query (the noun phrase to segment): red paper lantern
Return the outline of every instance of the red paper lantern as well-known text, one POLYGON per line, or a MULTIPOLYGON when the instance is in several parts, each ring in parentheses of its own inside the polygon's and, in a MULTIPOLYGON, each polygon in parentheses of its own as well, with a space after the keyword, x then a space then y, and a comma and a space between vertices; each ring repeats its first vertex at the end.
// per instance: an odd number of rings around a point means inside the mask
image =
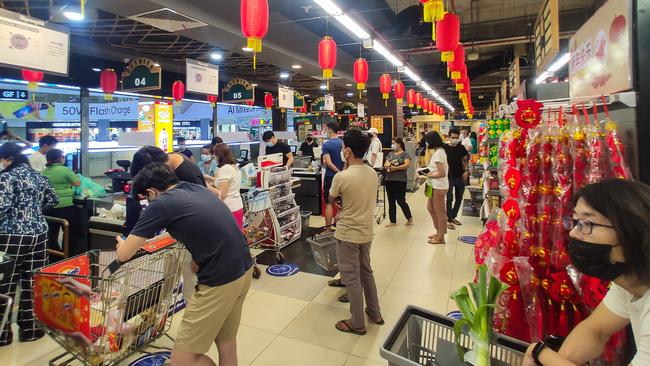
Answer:
POLYGON ((251 106, 251 107, 254 106, 254 100, 248 100, 247 102, 246 100, 246 105, 251 106))
POLYGON ((425 113, 427 113, 429 109, 429 99, 425 97, 422 102, 422 108, 425 113))
POLYGON ((175 102, 175 103, 180 104, 185 95, 185 86, 183 82, 178 80, 173 83, 172 88, 172 96, 175 102))
POLYGON ((217 96, 215 95, 209 95, 208 94, 207 99, 210 103, 213 109, 216 105, 217 101, 217 96))
POLYGON ((358 58, 354 63, 354 79, 357 85, 356 86, 358 91, 364 90, 368 79, 369 69, 367 60, 364 58, 358 58))
POLYGON ((105 95, 104 96, 104 100, 112 100, 112 95, 117 89, 117 76, 116 72, 112 69, 104 69, 100 74, 100 87, 105 95))
POLYGON ((265 93, 264 100, 265 107, 269 110, 273 107, 274 103, 274 99, 272 94, 270 93, 265 93))
POLYGON ((418 92, 417 94, 416 92, 415 103, 416 104, 418 109, 422 109, 423 98, 422 93, 418 92))
POLYGON ((434 100, 430 100, 429 103, 429 112, 433 114, 434 114, 436 106, 434 102, 432 101, 434 100))
POLYGON ((437 23, 436 32, 436 45, 442 54, 441 58, 443 62, 452 61, 454 60, 454 54, 453 52, 458 45, 460 38, 460 20, 454 13, 446 13, 443 18, 437 23))
POLYGON ((382 94, 382 97, 385 101, 386 106, 387 104, 387 100, 388 100, 392 85, 392 80, 389 74, 382 74, 379 81, 380 86, 380 90, 382 94))
POLYGON ((333 70, 336 66, 337 60, 337 46, 335 41, 331 37, 327 36, 319 42, 318 53, 319 62, 320 66, 323 70, 323 78, 327 80, 331 79, 333 75, 333 70))
POLYGON ((400 79, 395 83, 394 88, 394 94, 397 101, 400 105, 403 101, 404 96, 405 92, 405 88, 403 82, 402 83, 400 79))
POLYGON ((256 54, 262 52, 262 40, 266 35, 268 31, 269 12, 267 0, 241 0, 240 7, 240 11, 241 29, 243 34, 247 39, 247 47, 253 50, 253 67, 256 68, 256 54))
POLYGON ((27 81, 28 83, 28 89, 32 91, 34 91, 38 89, 38 83, 42 81, 44 77, 44 73, 39 71, 35 71, 24 69, 21 72, 23 80, 27 81))
POLYGON ((409 89, 407 92, 406 97, 409 108, 413 108, 415 104, 416 100, 416 94, 414 90, 413 89, 409 89))
POLYGON ((457 47, 454 50, 453 60, 448 62, 448 70, 451 71, 451 79, 454 80, 460 78, 460 73, 464 66, 466 69, 465 60, 465 53, 463 45, 459 43, 457 47))

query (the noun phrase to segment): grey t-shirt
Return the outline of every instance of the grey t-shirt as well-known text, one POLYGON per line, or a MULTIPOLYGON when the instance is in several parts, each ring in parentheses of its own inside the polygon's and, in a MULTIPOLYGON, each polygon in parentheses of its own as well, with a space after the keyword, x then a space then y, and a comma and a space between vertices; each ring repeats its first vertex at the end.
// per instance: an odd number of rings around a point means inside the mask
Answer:
POLYGON ((210 286, 220 286, 231 282, 241 277, 252 265, 250 251, 245 238, 238 226, 229 208, 207 188, 196 184, 179 182, 175 188, 164 193, 152 201, 142 213, 131 234, 141 237, 150 238, 154 237, 156 233, 165 228, 173 237, 184 245, 192 255, 192 259, 200 266, 197 275, 199 284, 210 286))
MULTIPOLYGON (((399 154, 392 152, 387 156, 386 162, 388 162, 393 166, 399 166, 404 164, 406 159, 411 160, 410 155, 405 151, 399 154)), ((387 173, 386 172, 385 181, 394 181, 407 182, 407 170, 392 171, 387 173)))

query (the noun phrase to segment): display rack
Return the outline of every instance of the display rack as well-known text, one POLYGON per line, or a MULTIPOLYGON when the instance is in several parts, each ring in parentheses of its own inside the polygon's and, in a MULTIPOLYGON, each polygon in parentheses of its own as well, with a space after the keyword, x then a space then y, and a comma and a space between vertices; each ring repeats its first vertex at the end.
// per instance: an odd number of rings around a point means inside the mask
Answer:
POLYGON ((489 120, 487 125, 481 133, 482 137, 481 142, 481 156, 483 159, 483 169, 482 180, 483 195, 484 199, 481 207, 480 216, 481 219, 487 219, 494 210, 499 208, 501 204, 502 196, 499 188, 500 186, 498 170, 498 156, 500 140, 502 134, 510 129, 510 120, 507 118, 498 118, 489 120))

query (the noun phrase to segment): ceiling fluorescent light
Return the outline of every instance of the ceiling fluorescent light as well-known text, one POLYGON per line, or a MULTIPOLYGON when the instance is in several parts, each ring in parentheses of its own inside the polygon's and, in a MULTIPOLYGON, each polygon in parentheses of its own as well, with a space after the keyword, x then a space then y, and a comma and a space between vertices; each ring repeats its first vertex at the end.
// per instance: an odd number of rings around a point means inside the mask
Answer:
POLYGON ((539 84, 546 80, 550 76, 549 72, 545 71, 537 77, 535 81, 536 84, 539 84))
POLYGON ((432 89, 426 82, 422 82, 420 85, 424 90, 428 91, 432 91, 432 89))
POLYGON ((342 25, 350 31, 357 37, 361 39, 366 39, 370 38, 370 36, 367 31, 366 31, 358 24, 351 18, 347 15, 343 14, 343 15, 334 16, 342 25))
POLYGON ((404 73, 412 79, 413 81, 418 82, 422 79, 409 68, 410 67, 405 67, 404 69, 404 73))
POLYGON ((313 1, 317 4, 322 8, 329 14, 332 16, 336 16, 341 15, 344 13, 342 11, 333 1, 329 0, 315 0, 313 1))
POLYGON ((390 53, 390 51, 386 48, 382 44, 375 40, 373 43, 373 47, 375 51, 376 51, 383 56, 396 67, 403 66, 403 62, 397 58, 397 57, 390 53))
POLYGON ((564 54, 556 61, 549 67, 547 71, 551 72, 555 72, 557 71, 567 64, 570 59, 570 52, 569 54, 568 52, 564 54))

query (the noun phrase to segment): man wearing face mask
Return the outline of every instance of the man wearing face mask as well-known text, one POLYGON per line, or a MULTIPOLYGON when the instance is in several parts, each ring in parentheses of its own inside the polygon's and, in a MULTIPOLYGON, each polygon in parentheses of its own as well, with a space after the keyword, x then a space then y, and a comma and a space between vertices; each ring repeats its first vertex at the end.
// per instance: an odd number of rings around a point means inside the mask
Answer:
POLYGON ((456 225, 461 225, 461 222, 457 220, 457 216, 462 206, 465 187, 463 176, 465 169, 465 161, 469 154, 465 147, 460 144, 460 133, 458 128, 451 128, 449 134, 449 144, 445 146, 445 151, 447 155, 447 160, 449 168, 448 174, 449 184, 449 189, 447 192, 447 206, 448 228, 454 230, 456 225))
POLYGON ((607 281, 611 281, 611 286, 605 298, 592 314, 574 328, 558 350, 554 350, 551 343, 539 342, 530 346, 523 362, 523 366, 582 365, 599 358, 611 336, 631 325, 636 346, 636 354, 630 354, 618 364, 639 366, 650 364, 650 187, 638 182, 613 179, 586 186, 575 195, 573 217, 565 221, 565 228, 570 229, 568 249, 572 264, 578 270, 584 274, 607 281))
POLYGON ((307 134, 305 141, 301 144, 300 149, 302 155, 305 156, 309 156, 313 159, 315 155, 313 149, 317 147, 318 147, 318 145, 311 134, 307 134))
POLYGON ((381 167, 382 163, 380 155, 382 151, 382 144, 378 137, 378 129, 373 127, 368 130, 368 134, 371 140, 371 142, 367 152, 365 156, 365 160, 369 163, 371 167, 381 167))
POLYGON ((246 240, 227 206, 208 189, 199 185, 180 181, 165 163, 152 163, 143 168, 133 180, 133 193, 147 197, 150 203, 140 216, 136 225, 127 238, 117 237, 117 259, 123 262, 127 261, 151 238, 163 228, 187 248, 197 267, 198 285, 183 316, 171 355, 171 365, 216 365, 206 354, 214 341, 218 347, 219 365, 237 365, 237 355, 236 338, 241 318, 243 303, 250 286, 252 261, 246 240))
POLYGON ((267 131, 263 134, 262 138, 266 145, 266 155, 281 153, 283 158, 283 165, 287 168, 292 168, 294 158, 289 145, 277 139, 272 131, 267 131))
POLYGON ((177 141, 178 143, 178 152, 182 153, 184 155, 189 158, 193 161, 196 162, 196 161, 191 150, 186 146, 186 139, 183 137, 179 137, 177 141))

